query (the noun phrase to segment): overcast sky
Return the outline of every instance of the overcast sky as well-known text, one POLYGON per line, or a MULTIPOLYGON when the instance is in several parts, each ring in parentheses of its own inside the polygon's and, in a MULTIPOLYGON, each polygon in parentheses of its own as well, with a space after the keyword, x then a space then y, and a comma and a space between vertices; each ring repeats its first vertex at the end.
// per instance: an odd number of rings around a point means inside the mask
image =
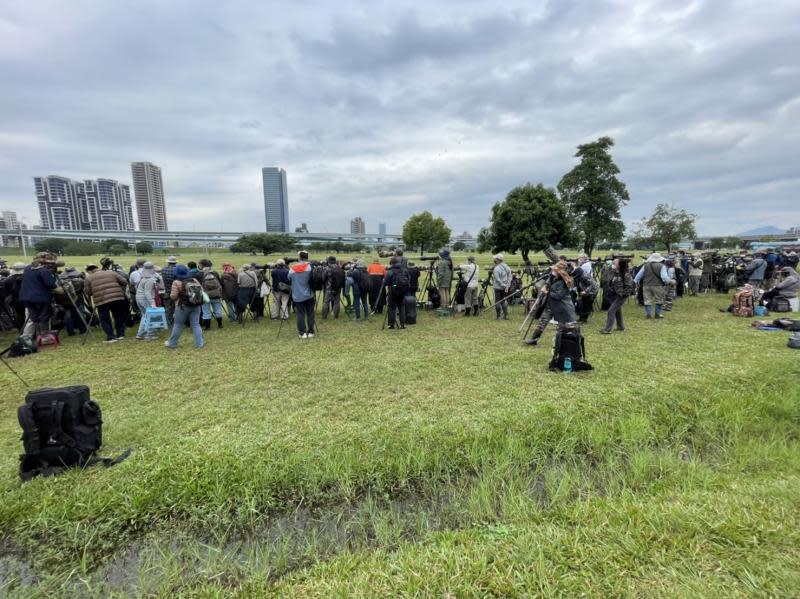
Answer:
POLYGON ((760 225, 800 226, 800 1, 743 1, 494 2, 365 2, 298 3, 218 1, 4 0, 0 23, 0 209, 16 209, 30 224, 38 224, 32 176, 58 174, 78 179, 108 177, 131 183, 130 161, 148 160, 162 166, 169 225, 172 230, 264 230, 260 167, 277 165, 287 170, 291 227, 307 222, 312 231, 346 231, 353 216, 363 216, 371 233, 381 221, 397 232, 410 214, 426 209, 444 218, 455 232, 476 231, 486 224, 491 206, 515 186, 529 181, 553 187, 574 164, 575 147, 607 134, 616 140, 613 154, 632 198, 622 215, 629 224, 650 213, 657 203, 670 202, 698 214, 698 231, 707 235, 734 233, 760 225))

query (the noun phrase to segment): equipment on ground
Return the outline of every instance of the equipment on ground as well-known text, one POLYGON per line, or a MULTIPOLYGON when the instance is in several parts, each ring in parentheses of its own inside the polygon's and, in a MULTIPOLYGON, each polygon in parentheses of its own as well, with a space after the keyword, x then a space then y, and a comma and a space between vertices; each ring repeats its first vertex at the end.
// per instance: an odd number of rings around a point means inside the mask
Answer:
POLYGON ((569 324, 560 325, 555 337, 553 356, 548 367, 552 371, 560 370, 565 371, 565 361, 569 360, 570 371, 593 370, 592 366, 585 360, 585 341, 580 329, 576 324, 571 323, 569 324))

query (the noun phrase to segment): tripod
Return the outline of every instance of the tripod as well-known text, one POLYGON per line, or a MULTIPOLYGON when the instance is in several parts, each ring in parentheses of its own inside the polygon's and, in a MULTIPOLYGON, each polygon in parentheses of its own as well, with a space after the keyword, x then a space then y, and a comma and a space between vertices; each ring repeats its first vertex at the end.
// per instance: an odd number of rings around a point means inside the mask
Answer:
POLYGON ((418 306, 423 307, 425 306, 428 292, 428 288, 433 285, 433 262, 426 269, 426 275, 423 283, 420 289, 420 294, 417 300, 418 306))
POLYGON ((29 389, 31 387, 27 383, 13 368, 3 357, 3 355, 9 352, 12 346, 10 346, 0 353, 0 360, 22 383, 25 387, 29 389))
POLYGON ((85 328, 81 345, 85 345, 88 338, 91 333, 90 323, 86 321, 84 311, 78 308, 75 297, 73 297, 74 293, 74 289, 71 284, 69 292, 61 280, 56 275, 56 284, 62 291, 68 299, 74 311, 79 317, 85 328))

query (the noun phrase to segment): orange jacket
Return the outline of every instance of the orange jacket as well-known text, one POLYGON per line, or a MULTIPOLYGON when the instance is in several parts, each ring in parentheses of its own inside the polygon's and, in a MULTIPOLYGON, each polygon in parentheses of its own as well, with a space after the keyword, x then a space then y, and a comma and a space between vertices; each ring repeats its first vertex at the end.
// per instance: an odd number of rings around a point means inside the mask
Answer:
POLYGON ((373 263, 368 266, 367 270, 370 275, 377 275, 384 276, 386 272, 386 269, 384 265, 377 263, 373 263))

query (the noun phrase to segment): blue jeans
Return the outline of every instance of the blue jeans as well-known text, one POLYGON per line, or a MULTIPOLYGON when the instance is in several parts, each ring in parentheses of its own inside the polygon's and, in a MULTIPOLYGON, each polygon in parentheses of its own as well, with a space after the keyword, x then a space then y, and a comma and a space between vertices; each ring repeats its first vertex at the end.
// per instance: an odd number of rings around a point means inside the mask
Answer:
POLYGON ((225 301, 229 321, 234 323, 237 319, 237 309, 235 301, 227 299, 225 301))
POLYGON ((171 349, 177 347, 178 341, 185 326, 185 322, 188 317, 194 338, 196 348, 204 347, 204 343, 202 331, 200 324, 201 306, 184 306, 178 305, 175 307, 173 328, 172 335, 168 341, 168 345, 171 349))
POLYGON ((364 314, 364 320, 368 319, 369 312, 368 303, 368 292, 360 290, 356 284, 353 288, 356 319, 360 319, 361 310, 361 306, 363 306, 364 314))
POLYGON ((202 320, 210 320, 212 317, 212 308, 213 310, 213 314, 215 318, 222 318, 223 314, 221 299, 217 298, 212 298, 208 304, 204 303, 202 306, 202 320))

